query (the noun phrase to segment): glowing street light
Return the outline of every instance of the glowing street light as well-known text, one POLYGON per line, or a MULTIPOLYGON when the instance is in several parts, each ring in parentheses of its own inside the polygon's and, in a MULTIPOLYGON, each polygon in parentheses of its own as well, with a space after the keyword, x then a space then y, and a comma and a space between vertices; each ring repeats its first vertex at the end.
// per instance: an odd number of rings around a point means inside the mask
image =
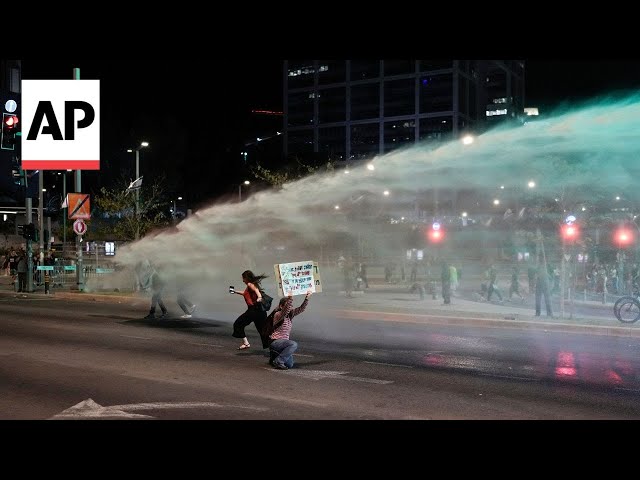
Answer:
POLYGON ((527 185, 528 185, 528 188, 534 188, 536 187, 536 183, 532 180, 530 180, 527 185))
POLYGON ((469 145, 473 143, 474 139, 474 137, 470 135, 465 135, 462 139, 462 143, 465 145, 469 145))
POLYGON ((239 198, 239 202, 243 201, 242 200, 242 185, 249 185, 251 181, 245 180, 243 183, 239 184, 238 190, 239 198))
MULTIPOLYGON (((135 178, 137 181, 140 177, 139 154, 141 149, 149 146, 149 143, 145 141, 142 141, 139 146, 134 149, 128 149, 127 152, 135 152, 135 166, 136 170, 135 174, 135 178)), ((139 222, 138 217, 140 208, 139 203, 139 193, 140 189, 138 187, 135 191, 136 200, 135 203, 136 229, 135 240, 139 239, 139 222)))
MULTIPOLYGON (((177 213, 176 199, 174 199, 173 202, 173 206, 172 215, 175 220, 177 213)), ((183 197, 179 196, 177 198, 178 201, 181 201, 183 197)))

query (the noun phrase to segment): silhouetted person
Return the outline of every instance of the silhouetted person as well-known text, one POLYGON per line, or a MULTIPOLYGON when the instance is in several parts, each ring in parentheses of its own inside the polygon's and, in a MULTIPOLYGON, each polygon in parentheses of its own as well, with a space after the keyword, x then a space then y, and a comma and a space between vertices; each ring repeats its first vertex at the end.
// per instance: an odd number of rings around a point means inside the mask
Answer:
POLYGON ((513 294, 515 294, 519 297, 521 301, 524 301, 524 297, 521 294, 519 290, 519 269, 516 265, 512 269, 510 289, 509 290, 509 300, 513 299, 512 298, 513 294))
POLYGON ((503 301, 502 295, 496 285, 497 279, 497 271, 494 265, 491 265, 487 273, 488 280, 487 301, 490 301, 493 293, 495 293, 498 297, 501 302, 503 301))
POLYGON ((536 276, 535 299, 535 315, 540 317, 541 309, 541 298, 544 296, 546 311, 547 316, 552 317, 552 312, 550 300, 550 287, 549 274, 542 263, 537 270, 536 276))
POLYGON ((366 263, 361 263, 360 268, 360 277, 365 286, 365 288, 369 288, 368 280, 367 275, 367 268, 366 263))
POLYGON ((442 264, 441 271, 442 295, 445 306, 451 303, 450 299, 451 291, 451 275, 449 266, 447 262, 443 260, 442 264))
POLYGON ((151 303, 149 312, 145 319, 155 319, 156 304, 160 307, 162 313, 159 318, 163 318, 168 315, 168 311, 162 300, 162 297, 166 283, 156 270, 154 270, 151 275, 150 281, 152 293, 151 303))
POLYGON ((17 263, 18 287, 18 292, 27 292, 27 258, 25 254, 21 254, 17 263))

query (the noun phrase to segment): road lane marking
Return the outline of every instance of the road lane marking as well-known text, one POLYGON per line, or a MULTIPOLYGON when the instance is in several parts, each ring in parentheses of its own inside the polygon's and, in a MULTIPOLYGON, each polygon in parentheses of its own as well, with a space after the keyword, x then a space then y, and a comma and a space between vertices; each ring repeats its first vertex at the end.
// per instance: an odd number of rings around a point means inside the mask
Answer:
POLYGON ((138 339, 150 340, 153 338, 149 337, 132 336, 130 335, 118 335, 121 337, 131 338, 138 339))
POLYGON ((311 401, 307 400, 297 399, 293 399, 289 397, 277 396, 273 395, 245 392, 243 395, 282 402, 293 403, 310 406, 322 408, 327 408, 329 404, 311 401))
POLYGON ((156 418, 152 416, 132 413, 127 411, 150 410, 185 409, 200 408, 237 408, 256 411, 264 411, 268 410, 267 408, 228 404, 227 405, 210 402, 153 402, 145 403, 103 406, 89 398, 49 418, 53 419, 96 418, 156 418))
POLYGON ((279 373, 307 378, 314 380, 319 380, 329 378, 347 380, 363 382, 367 383, 386 384, 394 383, 393 381, 351 376, 346 374, 350 372, 333 371, 311 370, 304 370, 292 369, 282 370, 269 368, 268 370, 279 373))
POLYGON ((384 365, 397 367, 410 368, 414 368, 413 366, 397 364, 381 362, 365 361, 363 362, 366 363, 371 364, 384 365))
POLYGON ((224 348, 224 346, 222 345, 211 344, 203 343, 197 343, 189 342, 190 345, 204 346, 211 347, 224 348))
POLYGON ((517 380, 534 381, 538 381, 538 379, 534 378, 517 376, 503 375, 480 373, 480 376, 485 376, 495 378, 501 378, 517 380))

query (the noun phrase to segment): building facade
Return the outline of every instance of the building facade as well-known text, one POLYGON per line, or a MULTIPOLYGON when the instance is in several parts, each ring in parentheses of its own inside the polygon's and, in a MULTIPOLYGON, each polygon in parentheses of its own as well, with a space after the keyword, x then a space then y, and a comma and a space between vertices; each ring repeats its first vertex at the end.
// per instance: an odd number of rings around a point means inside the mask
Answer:
POLYGON ((283 145, 285 157, 317 158, 324 161, 348 162, 363 160, 420 142, 438 142, 447 141, 467 133, 480 133, 498 122, 508 121, 519 122, 524 108, 524 62, 517 60, 286 60, 284 64, 284 140, 283 145))

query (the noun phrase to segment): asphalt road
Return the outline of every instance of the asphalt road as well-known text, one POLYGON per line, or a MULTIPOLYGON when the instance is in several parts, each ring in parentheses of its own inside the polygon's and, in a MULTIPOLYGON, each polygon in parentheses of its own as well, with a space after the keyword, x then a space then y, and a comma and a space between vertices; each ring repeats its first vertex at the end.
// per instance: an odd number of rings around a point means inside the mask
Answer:
POLYGON ((0 382, 3 386, 0 407, 1 419, 326 419, 640 419, 640 337, 623 335, 604 335, 547 328, 505 328, 488 322, 446 323, 447 312, 418 315, 385 313, 350 305, 347 300, 321 294, 313 296, 308 310, 295 321, 293 338, 300 342, 295 368, 284 372, 270 368, 252 325, 247 327, 252 349, 237 351, 238 340, 231 337, 231 323, 243 308, 236 298, 222 297, 200 307, 200 314, 192 319, 144 320, 149 299, 108 302, 37 296, 0 295, 0 382))

